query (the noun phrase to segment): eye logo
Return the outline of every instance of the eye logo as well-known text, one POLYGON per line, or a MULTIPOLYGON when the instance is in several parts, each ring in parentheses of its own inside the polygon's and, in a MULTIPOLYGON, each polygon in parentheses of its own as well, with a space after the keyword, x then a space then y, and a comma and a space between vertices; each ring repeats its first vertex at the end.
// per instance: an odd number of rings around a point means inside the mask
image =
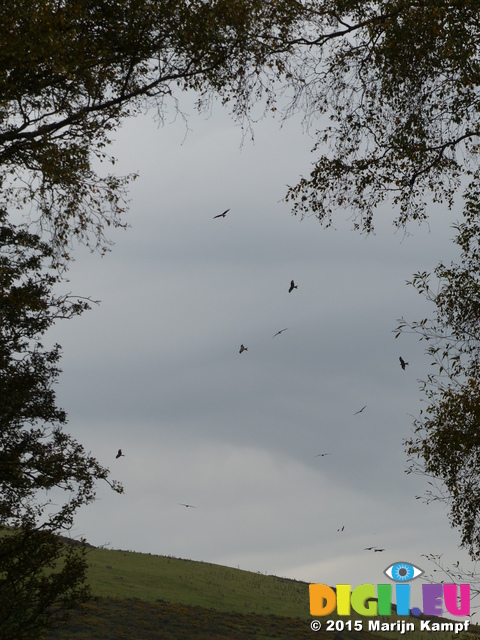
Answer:
MULTIPOLYGON (((398 617, 422 616, 444 616, 444 607, 451 616, 464 617, 470 615, 470 584, 445 583, 437 584, 433 583, 421 585, 422 599, 422 609, 411 606, 411 586, 409 582, 425 573, 422 569, 408 562, 397 562, 385 568, 384 573, 395 585, 382 583, 378 585, 361 583, 352 590, 351 584, 337 584, 335 588, 322 584, 309 584, 310 612, 311 616, 329 616, 336 608, 337 616, 351 616, 351 610, 362 616, 390 616, 394 606, 398 617)), ((452 630, 453 627, 443 627, 443 623, 433 623, 431 630, 452 630)), ((414 623, 403 623, 402 629, 396 628, 403 634, 407 630, 414 630, 414 623)), ((393 628, 381 627, 376 622, 369 626, 369 630, 394 630, 393 628)), ((421 630, 430 630, 428 620, 425 626, 421 626, 421 630)))
POLYGON ((408 582, 418 577, 424 573, 424 571, 416 566, 409 563, 403 562, 398 562, 391 565, 384 570, 385 575, 395 582, 408 582))

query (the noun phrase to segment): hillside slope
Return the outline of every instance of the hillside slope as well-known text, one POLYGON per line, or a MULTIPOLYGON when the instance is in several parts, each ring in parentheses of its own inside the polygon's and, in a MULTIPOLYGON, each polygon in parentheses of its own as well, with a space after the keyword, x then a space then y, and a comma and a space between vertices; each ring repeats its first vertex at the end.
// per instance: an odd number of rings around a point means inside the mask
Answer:
MULTIPOLYGON (((133 552, 90 549, 88 554, 90 582, 95 599, 73 614, 67 625, 45 636, 45 640, 246 640, 299 640, 315 638, 325 640, 375 640, 401 637, 399 632, 373 634, 368 631, 367 619, 363 618, 363 631, 341 630, 330 632, 313 632, 310 627, 308 583, 255 573, 213 564, 133 552)), ((415 631, 407 634, 410 640, 431 638, 432 633, 415 631)), ((451 640, 453 633, 435 632, 436 640, 451 640)), ((396 615, 381 620, 398 620, 396 615)))

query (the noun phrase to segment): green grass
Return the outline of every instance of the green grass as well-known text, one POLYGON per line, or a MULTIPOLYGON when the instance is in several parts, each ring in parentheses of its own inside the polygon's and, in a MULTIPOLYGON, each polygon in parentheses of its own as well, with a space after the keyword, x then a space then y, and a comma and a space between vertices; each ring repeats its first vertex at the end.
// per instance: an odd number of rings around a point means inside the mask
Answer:
MULTIPOLYGON (((67 624, 45 635, 45 640, 305 640, 312 638, 326 640, 364 640, 397 639, 401 634, 395 631, 376 634, 368 632, 367 618, 363 618, 363 630, 325 631, 325 619, 322 631, 314 633, 310 628, 308 583, 236 569, 214 564, 132 552, 90 548, 87 552, 88 576, 94 598, 71 616, 67 624)), ((409 640, 431 640, 432 633, 416 631, 405 634, 409 640)), ((434 633, 436 640, 452 640, 452 633, 434 633)), ((381 621, 393 621, 399 618, 394 614, 381 621)), ((328 619, 339 619, 335 614, 328 619)), ((352 621, 361 617, 352 615, 352 621)), ((473 633, 479 633, 478 629, 472 628, 473 633)))
MULTIPOLYGON (((310 626, 308 583, 236 569, 214 564, 132 552, 92 549, 88 552, 89 578, 93 593, 100 598, 84 607, 84 616, 77 619, 66 635, 48 636, 49 640, 114 640, 131 637, 136 640, 210 638, 229 640, 293 640, 307 638, 358 640, 401 637, 398 632, 384 632, 376 635, 368 632, 367 618, 363 618, 364 631, 312 632, 310 626)), ((432 633, 416 631, 407 633, 409 640, 431 639, 432 633)), ((436 640, 451 640, 452 634, 448 632, 435 632, 436 640)), ((393 621, 399 619, 395 613, 381 621, 393 621)), ((329 619, 338 619, 336 615, 330 615, 329 619)), ((352 619, 360 619, 358 615, 352 615, 352 619)))
POLYGON ((213 564, 139 553, 98 549, 91 549, 88 554, 89 571, 88 576, 94 595, 124 599, 137 598, 147 602, 161 600, 216 609, 220 611, 234 611, 240 613, 274 614, 288 617, 310 619, 308 587, 307 583, 255 573, 213 564))

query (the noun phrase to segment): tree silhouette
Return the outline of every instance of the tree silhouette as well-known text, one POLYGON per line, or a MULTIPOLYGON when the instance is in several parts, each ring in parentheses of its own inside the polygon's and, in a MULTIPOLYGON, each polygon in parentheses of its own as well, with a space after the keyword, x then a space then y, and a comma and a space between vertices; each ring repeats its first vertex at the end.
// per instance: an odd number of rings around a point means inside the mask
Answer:
POLYGON ((247 117, 251 105, 268 94, 268 88, 284 69, 282 59, 286 54, 285 40, 290 34, 301 7, 284 0, 272 4, 257 0, 225 0, 194 2, 179 0, 118 0, 111 2, 21 0, 2 4, 0 16, 0 182, 2 189, 0 205, 7 209, 17 207, 32 215, 43 231, 49 233, 59 258, 71 250, 72 237, 105 251, 109 243, 104 230, 109 226, 126 226, 122 217, 126 208, 127 185, 135 176, 102 175, 97 169, 98 161, 115 161, 105 152, 113 133, 126 118, 152 108, 161 122, 169 109, 179 110, 178 95, 190 89, 198 92, 199 108, 206 107, 214 95, 231 104, 235 116, 241 121, 247 117))
POLYGON ((59 535, 72 527, 74 516, 79 507, 94 501, 96 483, 104 479, 115 491, 122 492, 120 484, 108 481, 108 472, 77 442, 63 430, 67 420, 66 413, 56 405, 54 386, 59 374, 60 346, 45 350, 40 340, 45 333, 58 319, 75 317, 90 307, 87 301, 53 293, 60 277, 45 265, 53 258, 53 249, 23 227, 15 227, 6 221, 6 212, 0 211, 0 601, 0 635, 1 639, 39 638, 44 627, 60 617, 63 610, 84 599, 88 593, 85 582, 86 563, 82 547, 65 546, 59 535))
POLYGON ((429 345, 426 350, 435 369, 421 384, 428 404, 414 423, 415 433, 406 443, 407 452, 411 457, 407 473, 417 473, 431 478, 425 497, 425 501, 439 500, 449 505, 451 525, 460 529, 462 544, 474 559, 480 559, 480 325, 480 215, 480 203, 475 199, 468 202, 466 221, 457 226, 456 242, 461 248, 460 261, 447 267, 440 262, 432 274, 425 272, 416 274, 410 283, 435 307, 433 318, 412 322, 401 319, 396 333, 413 332, 429 345))

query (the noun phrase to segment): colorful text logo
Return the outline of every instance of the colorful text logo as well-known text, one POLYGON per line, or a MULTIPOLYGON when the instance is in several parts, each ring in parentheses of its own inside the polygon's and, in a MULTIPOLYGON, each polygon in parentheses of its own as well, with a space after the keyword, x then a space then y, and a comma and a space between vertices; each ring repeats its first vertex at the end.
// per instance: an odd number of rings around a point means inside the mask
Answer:
POLYGON ((402 562, 391 565, 385 570, 385 574, 397 584, 362 584, 352 589, 350 584, 336 584, 336 590, 324 584, 309 584, 310 602, 310 614, 317 617, 329 615, 335 611, 340 616, 350 616, 352 611, 363 616, 389 616, 392 612, 392 603, 393 587, 395 587, 396 614, 400 616, 414 615, 441 616, 443 612, 443 605, 449 614, 456 616, 468 616, 470 612, 470 584, 422 584, 422 595, 423 605, 422 610, 416 607, 410 609, 410 585, 406 583, 421 575, 423 571, 414 565, 402 562))

